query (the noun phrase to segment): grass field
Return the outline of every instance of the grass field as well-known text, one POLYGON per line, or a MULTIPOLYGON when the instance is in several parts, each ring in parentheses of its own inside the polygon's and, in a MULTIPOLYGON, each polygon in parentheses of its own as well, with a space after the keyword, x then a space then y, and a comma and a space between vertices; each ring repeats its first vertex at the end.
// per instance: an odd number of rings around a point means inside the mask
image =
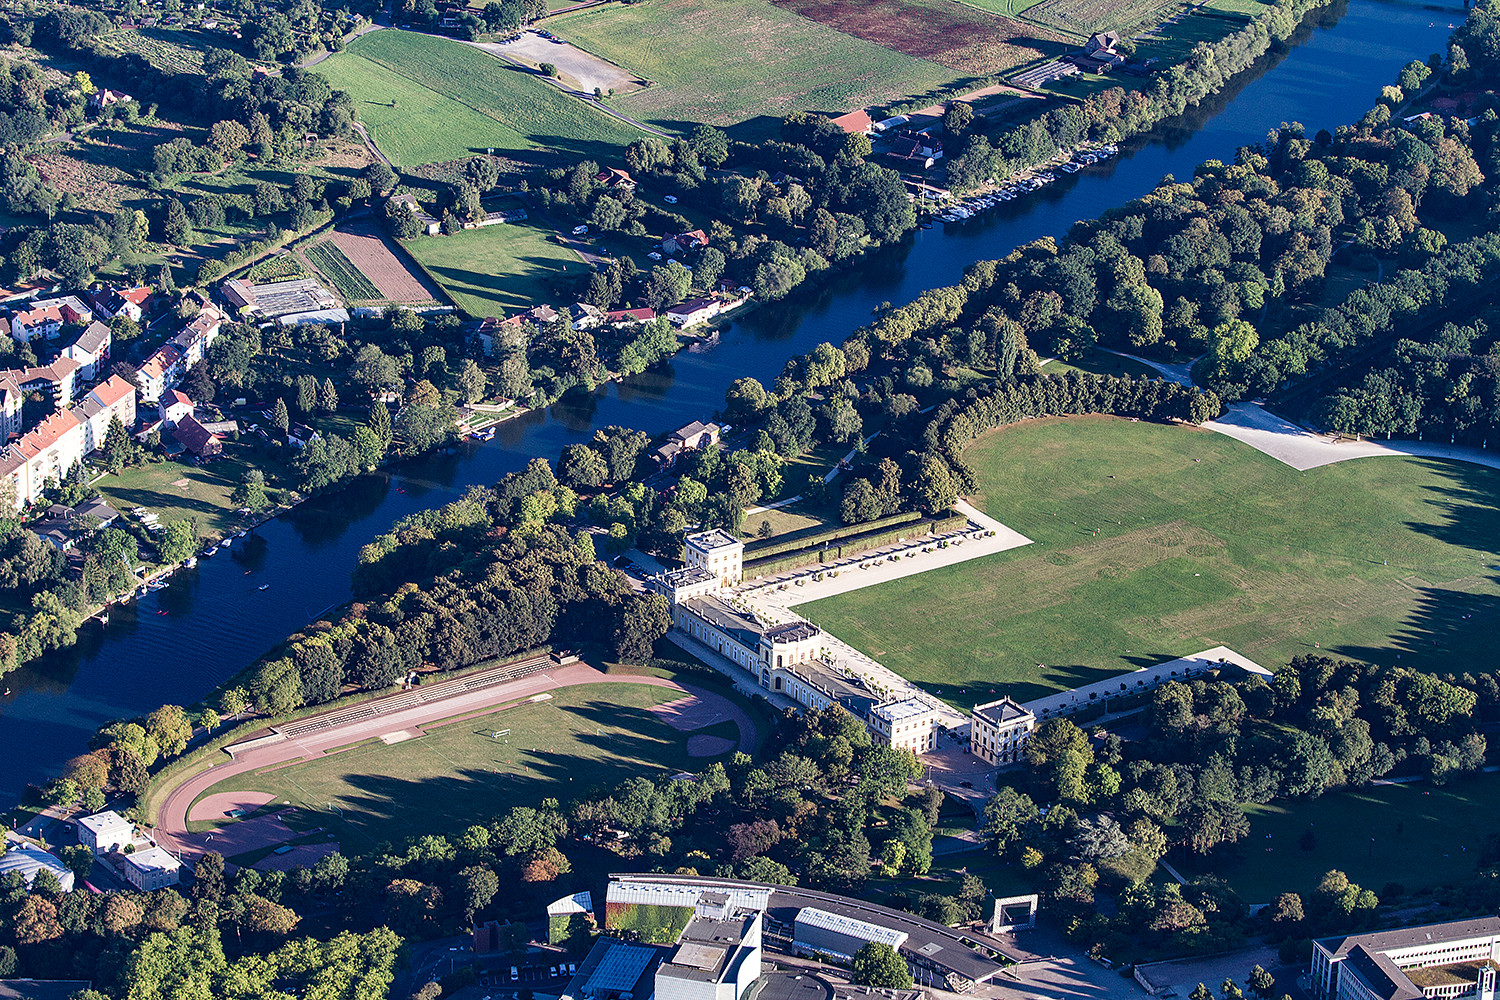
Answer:
POLYGON ((208 793, 249 790, 264 791, 318 814, 316 820, 338 837, 346 853, 424 833, 449 833, 493 818, 514 805, 533 804, 549 795, 567 801, 613 787, 630 776, 705 767, 710 761, 686 756, 686 734, 672 728, 649 711, 655 705, 682 697, 679 691, 645 684, 609 683, 558 689, 549 701, 525 704, 482 716, 462 718, 432 728, 426 736, 388 745, 376 740, 317 759, 261 773, 240 775, 214 786, 208 793), (511 735, 496 741, 490 733, 509 728, 511 735), (342 816, 329 810, 330 803, 342 810, 342 816))
POLYGON ((558 243, 554 233, 528 221, 480 228, 440 237, 421 237, 404 242, 405 248, 420 262, 466 312, 475 317, 507 315, 556 298, 551 288, 554 282, 581 274, 586 267, 575 253, 558 243))
POLYGON ((381 298, 380 291, 347 257, 339 248, 330 241, 324 240, 308 246, 304 252, 306 257, 347 301, 363 301, 381 298))
POLYGON ((1098 417, 1037 420, 993 432, 966 452, 984 492, 975 502, 1037 544, 808 605, 799 610, 828 630, 956 704, 969 705, 1003 691, 1023 701, 1223 643, 1274 669, 1302 652, 1328 652, 1440 671, 1492 658, 1491 637, 1500 607, 1495 551, 1500 550, 1500 472, 1457 463, 1398 458, 1364 459, 1300 473, 1242 444, 1207 430, 1098 417))
POLYGON ((544 83, 536 74, 512 66, 480 50, 446 39, 407 31, 377 31, 358 38, 346 50, 320 63, 317 70, 336 88, 354 93, 357 116, 370 127, 377 145, 399 166, 412 166, 455 159, 490 148, 517 152, 538 146, 576 157, 606 158, 616 148, 641 137, 641 132, 544 83))
POLYGON ((1252 832, 1241 842, 1237 860, 1214 859, 1213 873, 1228 880, 1247 903, 1269 902, 1281 891, 1295 891, 1307 895, 1326 871, 1339 869, 1360 885, 1380 894, 1387 883, 1397 882, 1409 893, 1425 887, 1458 884, 1474 875, 1484 832, 1473 824, 1455 821, 1457 817, 1487 815, 1500 806, 1500 777, 1483 774, 1440 789, 1424 783, 1388 785, 1326 795, 1314 801, 1248 807, 1252 832), (1310 828, 1315 836, 1312 850, 1301 850, 1297 840, 1310 828))
POLYGON ((156 512, 162 522, 196 517, 200 535, 225 533, 239 524, 238 507, 229 498, 246 469, 259 464, 246 460, 251 451, 248 445, 225 441, 224 458, 199 468, 174 461, 147 464, 125 469, 121 473, 104 477, 96 484, 106 501, 118 511, 127 512, 137 505, 156 512))
POLYGON ((762 0, 656 0, 648 4, 610 5, 558 17, 547 24, 558 35, 653 82, 654 86, 611 101, 623 113, 666 129, 685 130, 698 121, 725 126, 761 116, 778 119, 796 110, 841 112, 926 93, 951 81, 955 74, 947 68, 845 34, 762 0))

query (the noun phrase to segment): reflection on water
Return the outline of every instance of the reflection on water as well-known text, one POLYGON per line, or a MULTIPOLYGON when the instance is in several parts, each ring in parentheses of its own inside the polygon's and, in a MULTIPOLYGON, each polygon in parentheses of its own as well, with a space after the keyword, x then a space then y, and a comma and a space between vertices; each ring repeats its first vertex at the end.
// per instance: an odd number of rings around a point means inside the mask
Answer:
POLYGON ((169 587, 111 611, 109 625, 87 625, 76 647, 5 678, 13 693, 0 701, 0 746, 26 749, 0 755, 0 801, 18 795, 25 783, 56 773, 65 759, 83 750, 95 729, 114 718, 149 711, 164 702, 190 703, 314 618, 349 598, 349 575, 361 546, 403 516, 450 501, 474 484, 489 484, 537 456, 555 458, 563 446, 590 438, 595 427, 616 424, 657 432, 712 414, 732 380, 748 375, 772 382, 788 358, 825 341, 839 343, 883 302, 904 303, 927 288, 956 283, 971 261, 998 258, 1033 238, 1063 235, 1073 223, 1147 192, 1168 173, 1186 177, 1203 158, 1232 159, 1238 147, 1259 141, 1282 121, 1300 120, 1310 131, 1335 127, 1362 114, 1405 62, 1444 49, 1451 15, 1378 0, 1341 1, 1302 26, 1288 45, 1266 55, 1222 93, 1147 136, 1127 144, 1121 155, 966 224, 918 231, 901 244, 872 253, 855 272, 831 275, 819 287, 748 314, 725 330, 716 347, 678 354, 670 363, 616 385, 570 394, 551 408, 501 424, 493 442, 464 445, 389 473, 362 477, 337 495, 309 502, 178 577, 169 587))

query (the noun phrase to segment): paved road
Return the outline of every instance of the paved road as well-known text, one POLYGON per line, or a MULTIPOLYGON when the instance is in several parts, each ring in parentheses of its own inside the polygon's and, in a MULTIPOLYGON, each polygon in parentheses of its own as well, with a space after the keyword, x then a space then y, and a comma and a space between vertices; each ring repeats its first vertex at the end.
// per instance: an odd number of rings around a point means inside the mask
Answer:
MULTIPOLYGON (((708 699, 719 698, 711 692, 650 675, 607 675, 584 663, 576 663, 503 684, 455 694, 450 697, 243 752, 235 758, 188 777, 168 793, 160 806, 155 838, 164 846, 195 857, 209 850, 205 836, 188 832, 187 816, 192 803, 215 784, 233 776, 311 758, 357 742, 513 702, 519 702, 534 695, 566 687, 599 683, 636 683, 668 688, 708 699)), ((724 700, 723 714, 739 726, 741 747, 752 752, 760 736, 753 720, 738 706, 724 700)))

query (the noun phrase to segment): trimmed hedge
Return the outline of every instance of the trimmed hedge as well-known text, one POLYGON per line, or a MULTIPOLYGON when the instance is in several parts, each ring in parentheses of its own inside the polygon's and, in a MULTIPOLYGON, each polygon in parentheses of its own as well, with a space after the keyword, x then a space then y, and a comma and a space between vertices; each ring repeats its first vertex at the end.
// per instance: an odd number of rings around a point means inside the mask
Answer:
POLYGON ((823 543, 844 539, 889 526, 917 521, 922 515, 914 510, 886 516, 872 521, 809 533, 794 533, 784 539, 771 541, 761 544, 748 544, 744 551, 744 559, 748 562, 813 547, 823 543))
MULTIPOLYGON (((913 537, 930 533, 939 534, 957 530, 967 523, 967 518, 959 513, 940 517, 923 517, 905 522, 898 526, 868 531, 842 540, 840 544, 826 548, 804 549, 786 555, 745 563, 743 573, 747 580, 817 563, 832 562, 901 538, 913 537)), ((868 522, 854 527, 867 528, 880 522, 868 522)))

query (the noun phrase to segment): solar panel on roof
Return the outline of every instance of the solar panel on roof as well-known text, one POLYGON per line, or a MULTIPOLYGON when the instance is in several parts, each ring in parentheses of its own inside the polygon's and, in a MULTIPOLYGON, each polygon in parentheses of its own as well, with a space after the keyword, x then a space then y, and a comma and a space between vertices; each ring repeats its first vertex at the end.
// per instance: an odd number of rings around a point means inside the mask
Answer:
POLYGON ((602 990, 627 991, 634 986, 650 963, 655 953, 653 949, 624 944, 612 947, 604 956, 589 978, 584 990, 589 992, 602 990))

